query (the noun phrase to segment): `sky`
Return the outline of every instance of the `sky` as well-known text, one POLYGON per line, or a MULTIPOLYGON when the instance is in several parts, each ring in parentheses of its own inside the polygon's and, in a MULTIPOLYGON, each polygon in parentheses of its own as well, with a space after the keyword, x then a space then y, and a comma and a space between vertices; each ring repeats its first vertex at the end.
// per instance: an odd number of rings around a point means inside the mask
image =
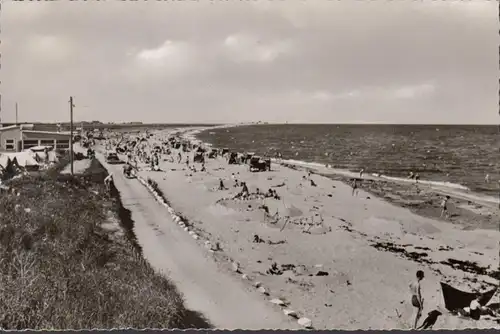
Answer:
POLYGON ((15 121, 15 101, 19 106, 19 121, 65 121, 69 119, 69 96, 73 96, 75 121, 194 123, 272 122, 335 123, 499 124, 499 43, 498 2, 483 0, 462 1, 358 0, 257 0, 109 1, 2 2, 1 19, 1 118, 3 122, 15 121))

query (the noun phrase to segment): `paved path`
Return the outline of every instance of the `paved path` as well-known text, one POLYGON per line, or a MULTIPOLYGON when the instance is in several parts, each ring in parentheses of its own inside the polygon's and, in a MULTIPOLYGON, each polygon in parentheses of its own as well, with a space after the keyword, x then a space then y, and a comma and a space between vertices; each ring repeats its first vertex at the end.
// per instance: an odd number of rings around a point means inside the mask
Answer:
POLYGON ((134 230, 139 243, 143 249, 144 256, 156 270, 163 272, 172 280, 185 297, 187 307, 195 311, 201 312, 218 329, 295 329, 299 326, 286 317, 282 312, 267 301, 255 291, 248 291, 244 285, 239 279, 221 271, 205 249, 198 245, 194 239, 172 220, 167 210, 157 202, 144 186, 136 179, 126 179, 122 173, 122 165, 109 165, 105 163, 104 158, 100 153, 96 152, 96 156, 101 162, 113 175, 115 185, 120 193, 124 207, 130 211, 135 225, 134 230))

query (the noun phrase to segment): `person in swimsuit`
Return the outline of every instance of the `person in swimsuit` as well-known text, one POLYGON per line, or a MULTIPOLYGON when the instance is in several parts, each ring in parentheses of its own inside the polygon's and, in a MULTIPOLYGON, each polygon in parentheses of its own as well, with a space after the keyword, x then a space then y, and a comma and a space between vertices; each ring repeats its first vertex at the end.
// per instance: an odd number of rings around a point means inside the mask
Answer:
POLYGON ((442 218, 444 214, 445 218, 448 218, 449 214, 448 213, 448 207, 447 207, 450 196, 446 196, 446 198, 441 202, 441 206, 442 210, 440 217, 441 218, 442 218))
POLYGON ((411 283, 409 287, 410 287, 410 291, 412 296, 411 299, 411 303, 417 310, 413 329, 417 329, 418 322, 422 314, 423 306, 423 301, 424 301, 421 294, 421 288, 420 283, 423 279, 424 277, 424 273, 422 270, 418 270, 416 274, 417 280, 411 283))

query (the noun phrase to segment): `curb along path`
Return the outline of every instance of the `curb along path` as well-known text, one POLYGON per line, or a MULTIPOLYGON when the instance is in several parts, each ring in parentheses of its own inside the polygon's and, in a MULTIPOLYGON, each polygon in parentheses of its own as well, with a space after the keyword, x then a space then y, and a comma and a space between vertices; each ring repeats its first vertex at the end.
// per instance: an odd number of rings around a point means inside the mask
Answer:
MULTIPOLYGON (((146 187, 159 203, 165 207, 171 216, 173 221, 175 222, 196 240, 201 239, 199 235, 192 231, 175 211, 157 191, 145 180, 141 176, 137 175, 137 178, 140 183, 146 187)), ((285 315, 292 318, 297 319, 297 323, 302 327, 309 329, 313 329, 312 321, 308 318, 304 317, 298 317, 297 312, 288 308, 287 309, 287 304, 278 298, 272 298, 268 301, 273 304, 280 306, 284 314, 285 315)), ((241 275, 241 280, 249 281, 250 279, 248 275, 242 272, 237 263, 230 261, 233 267, 233 271, 241 275)), ((271 296, 269 292, 260 282, 255 282, 253 285, 259 292, 267 296, 271 296)), ((209 252, 213 252, 211 243, 207 240, 205 243, 206 248, 208 248, 209 252)))
POLYGON ((221 272, 217 264, 198 244, 197 240, 202 238, 192 231, 143 178, 127 179, 121 173, 121 166, 108 165, 100 152, 96 152, 96 157, 107 170, 114 175, 115 186, 120 193, 124 207, 130 211, 134 225, 134 232, 138 242, 142 248, 144 257, 153 267, 156 271, 165 273, 177 287, 184 296, 187 308, 203 313, 217 329, 298 329, 298 325, 266 302, 258 295, 248 291, 243 284, 232 276, 221 272), (155 197, 156 201, 151 198, 151 193, 155 197), (180 230, 176 225, 181 226, 180 230))

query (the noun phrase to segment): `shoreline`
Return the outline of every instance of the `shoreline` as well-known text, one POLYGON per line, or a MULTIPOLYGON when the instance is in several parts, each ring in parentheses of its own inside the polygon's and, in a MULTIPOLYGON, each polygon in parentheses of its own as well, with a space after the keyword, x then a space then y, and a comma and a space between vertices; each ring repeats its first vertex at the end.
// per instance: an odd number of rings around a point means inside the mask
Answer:
MULTIPOLYGON (((440 219, 440 200, 445 196, 451 196, 451 216, 449 222, 460 223, 461 218, 465 217, 469 224, 463 224, 465 229, 486 229, 499 231, 500 225, 500 201, 492 196, 447 186, 446 184, 436 184, 432 181, 421 180, 417 185, 416 181, 387 176, 379 177, 366 173, 361 179, 358 173, 347 170, 332 169, 318 163, 302 161, 286 160, 278 162, 273 157, 271 162, 295 169, 304 170, 336 180, 340 181, 349 186, 352 178, 357 178, 360 188, 392 204, 405 208, 423 217, 440 219)), ((201 141, 196 135, 201 132, 217 128, 231 128, 231 125, 220 126, 193 130, 187 128, 182 131, 185 139, 213 147, 211 143, 201 141)), ((248 124, 234 125, 235 126, 244 126, 248 124)))
MULTIPOLYGON (((420 179, 419 183, 431 187, 442 189, 443 192, 447 190, 454 193, 460 194, 469 198, 474 198, 474 201, 479 201, 496 204, 500 210, 500 183, 496 185, 496 181, 487 183, 477 183, 476 181, 468 185, 463 184, 456 180, 452 183, 443 171, 442 175, 436 173, 420 179)), ((314 169, 323 169, 329 164, 328 172, 343 175, 348 175, 354 177, 358 175, 361 168, 349 167, 342 168, 330 166, 336 162, 324 160, 320 158, 316 161, 305 158, 304 160, 296 160, 292 157, 288 157, 284 162, 301 166, 305 168, 314 169)), ((385 181, 392 181, 398 183, 406 183, 411 184, 416 182, 407 178, 408 174, 402 175, 401 173, 389 174, 379 174, 377 170, 365 171, 365 177, 369 177, 375 179, 385 181)), ((247 149, 246 151, 256 152, 255 150, 247 149)), ((208 136, 204 135, 206 140, 210 140, 208 136)), ((259 155, 264 155, 266 153, 258 152, 259 155)), ((256 126, 260 124, 250 124, 256 126)), ((198 138, 197 140, 203 141, 198 138)))
MULTIPOLYGON (((281 294, 306 315, 311 314, 317 329, 333 327, 347 329, 386 328, 401 328, 402 317, 394 317, 394 307, 401 308, 398 312, 406 319, 412 311, 406 304, 407 285, 417 268, 425 268, 433 287, 439 286, 439 280, 461 289, 488 288, 490 284, 497 284, 498 275, 495 271, 497 242, 491 230, 464 231, 449 223, 416 215, 406 208, 399 207, 361 189, 359 197, 352 197, 348 186, 341 181, 315 174, 311 176, 319 186, 311 188, 302 182, 305 172, 278 165, 271 172, 251 173, 242 165, 229 165, 222 159, 208 159, 206 173, 187 171, 182 164, 161 162, 163 172, 141 171, 142 177, 153 179, 175 209, 188 219, 202 239, 221 243, 222 251, 215 252, 214 259, 220 256, 234 258, 254 281, 259 280, 271 290, 281 294), (257 187, 264 190, 271 186, 280 192, 289 210, 295 211, 294 222, 284 226, 263 221, 262 211, 258 209, 262 200, 236 201, 228 199, 239 189, 231 187, 231 173, 248 182, 251 192, 257 187), (349 299, 353 283, 369 304, 377 293, 385 292, 387 301, 378 306, 377 314, 383 317, 383 323, 358 311, 349 299), (339 315, 337 323, 329 323, 328 308, 338 305, 341 299, 352 314, 339 315), (303 230, 299 220, 320 213, 324 221, 322 225, 303 230), (228 183, 229 189, 221 192, 213 190, 221 176, 228 183), (313 271, 324 271, 331 274, 320 286, 313 271), (387 284, 370 292, 369 284, 389 279, 391 290, 387 284), (268 274, 273 261, 282 266, 281 275, 268 274), (324 285, 342 289, 332 301, 324 285), (399 268, 402 277, 385 277, 390 267, 399 268), (327 254, 334 254, 334 268, 328 259, 327 254), (319 307, 321 298, 327 298, 326 306, 319 307), (264 243, 251 241, 256 234, 264 243), (310 273, 297 273, 298 267, 310 273), (379 281, 371 276, 381 275, 379 281), (279 184, 284 182, 287 186, 280 188, 279 184), (364 262, 370 258, 370 265, 364 262)), ((494 327, 487 319, 475 324, 446 314, 440 328, 494 327)), ((425 298, 443 309, 439 288, 430 288, 431 296, 425 298)), ((283 215, 283 203, 265 200, 272 213, 278 211, 283 215)), ((193 139, 193 135, 187 129, 182 136, 193 139)), ((157 139, 167 134, 158 132, 157 139)))

